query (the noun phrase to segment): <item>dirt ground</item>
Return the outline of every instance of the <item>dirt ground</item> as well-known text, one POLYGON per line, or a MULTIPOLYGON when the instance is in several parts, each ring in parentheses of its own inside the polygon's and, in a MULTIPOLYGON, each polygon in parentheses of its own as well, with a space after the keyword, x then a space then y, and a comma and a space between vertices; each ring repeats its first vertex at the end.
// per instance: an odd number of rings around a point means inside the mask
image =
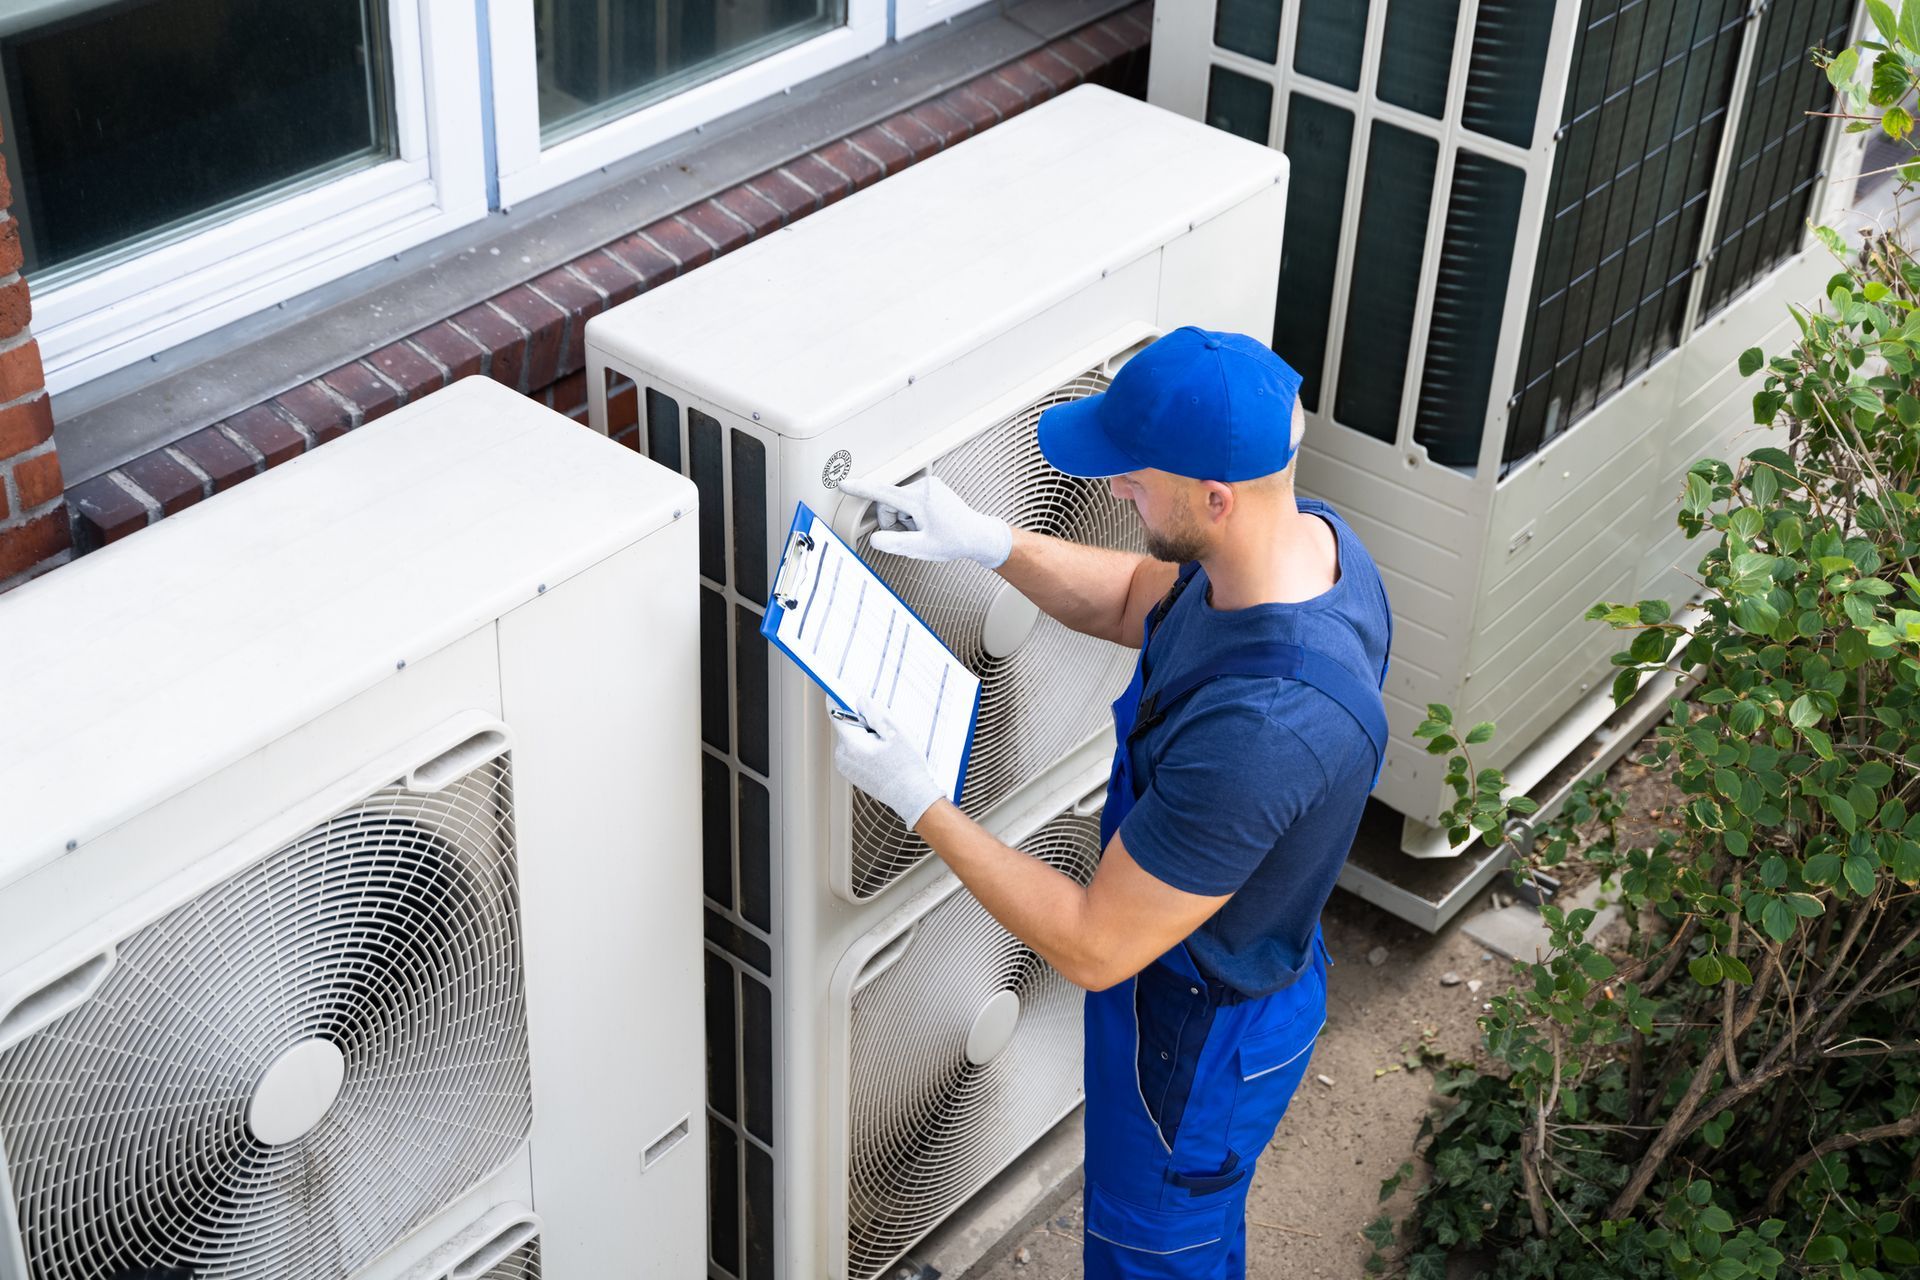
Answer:
MULTIPOLYGON (((1385 1209, 1399 1219, 1411 1205, 1412 1183, 1383 1206, 1378 1199, 1379 1184, 1411 1156, 1420 1120, 1433 1107, 1443 1112, 1449 1104, 1432 1092, 1433 1071, 1415 1067, 1423 1041, 1441 1059, 1485 1064, 1476 1019, 1489 995, 1509 979, 1513 965, 1463 935, 1461 924, 1488 905, 1486 894, 1432 936, 1343 891, 1336 891, 1323 916, 1323 930, 1336 966, 1330 972, 1328 1018, 1303 1083, 1254 1179, 1248 1206, 1248 1276, 1260 1279, 1320 1277, 1359 1280, 1371 1247, 1359 1233, 1385 1209), (1369 963, 1368 954, 1381 946, 1387 951, 1380 964, 1369 963), (1449 972, 1462 979, 1457 986, 1442 983, 1449 972), (1486 984, 1473 993, 1469 980, 1486 984)), ((1030 1231, 991 1268, 971 1273, 980 1280, 1072 1280, 1079 1277, 1082 1218, 1077 1192, 1050 1220, 1030 1231)), ((1677 823, 1670 809, 1675 797, 1665 779, 1635 763, 1638 748, 1611 768, 1608 782, 1624 796, 1621 841, 1649 842, 1659 827, 1677 823)), ((1569 889, 1592 876, 1575 865, 1565 875, 1569 889)))

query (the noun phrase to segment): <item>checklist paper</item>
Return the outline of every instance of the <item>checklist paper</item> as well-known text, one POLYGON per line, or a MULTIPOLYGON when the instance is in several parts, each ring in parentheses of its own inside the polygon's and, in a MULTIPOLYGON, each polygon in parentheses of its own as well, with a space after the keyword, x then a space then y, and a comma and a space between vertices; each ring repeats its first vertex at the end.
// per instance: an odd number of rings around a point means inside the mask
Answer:
POLYGON ((855 710, 864 698, 884 708, 898 730, 924 754, 933 775, 958 803, 982 687, 979 680, 830 527, 803 503, 798 505, 760 631, 845 709, 855 710))

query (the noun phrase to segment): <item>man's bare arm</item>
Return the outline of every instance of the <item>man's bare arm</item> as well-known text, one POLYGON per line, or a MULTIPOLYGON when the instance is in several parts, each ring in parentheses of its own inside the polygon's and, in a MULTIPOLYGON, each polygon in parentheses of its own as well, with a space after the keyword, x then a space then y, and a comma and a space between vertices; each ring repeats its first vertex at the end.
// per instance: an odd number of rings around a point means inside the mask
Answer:
POLYGON ((997 572, 1043 611, 1074 630, 1137 649, 1145 616, 1172 584, 1178 568, 1137 553, 1088 546, 1017 528, 1013 530, 1012 551, 997 572))
POLYGON ((1135 975, 1193 932, 1230 899, 1192 894, 1173 888, 1138 867, 1116 833, 1091 884, 1085 887, 1047 864, 992 837, 947 800, 928 808, 915 828, 995 918, 1075 984, 1092 991, 1103 990, 1135 975))

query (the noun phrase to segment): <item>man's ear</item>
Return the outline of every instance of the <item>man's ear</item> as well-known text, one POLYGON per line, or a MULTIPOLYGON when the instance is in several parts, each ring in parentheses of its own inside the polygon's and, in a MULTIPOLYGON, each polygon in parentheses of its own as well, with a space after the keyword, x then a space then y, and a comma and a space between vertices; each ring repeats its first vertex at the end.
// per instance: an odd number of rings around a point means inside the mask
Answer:
POLYGON ((1232 485, 1213 481, 1201 481, 1209 519, 1216 522, 1224 519, 1231 514, 1235 504, 1236 495, 1232 485))

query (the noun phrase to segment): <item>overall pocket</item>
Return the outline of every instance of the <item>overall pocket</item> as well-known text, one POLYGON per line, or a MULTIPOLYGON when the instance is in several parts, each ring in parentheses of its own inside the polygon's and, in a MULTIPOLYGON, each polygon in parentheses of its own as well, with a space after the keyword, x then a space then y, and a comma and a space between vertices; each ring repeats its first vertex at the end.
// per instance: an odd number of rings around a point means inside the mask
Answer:
POLYGON ((1317 974, 1310 974, 1295 986, 1302 988, 1288 1011, 1276 1009, 1274 1021, 1242 1040, 1236 1053, 1238 1088, 1230 1130, 1231 1148, 1253 1159, 1266 1147, 1307 1069, 1311 1053, 1325 1019, 1324 980, 1317 974))
POLYGON ((1094 1184, 1086 1187, 1086 1280, 1183 1280, 1196 1275, 1210 1275, 1239 1229, 1239 1221, 1229 1221, 1234 1205, 1215 1203, 1196 1208, 1170 1211, 1147 1208, 1113 1197, 1094 1184))

